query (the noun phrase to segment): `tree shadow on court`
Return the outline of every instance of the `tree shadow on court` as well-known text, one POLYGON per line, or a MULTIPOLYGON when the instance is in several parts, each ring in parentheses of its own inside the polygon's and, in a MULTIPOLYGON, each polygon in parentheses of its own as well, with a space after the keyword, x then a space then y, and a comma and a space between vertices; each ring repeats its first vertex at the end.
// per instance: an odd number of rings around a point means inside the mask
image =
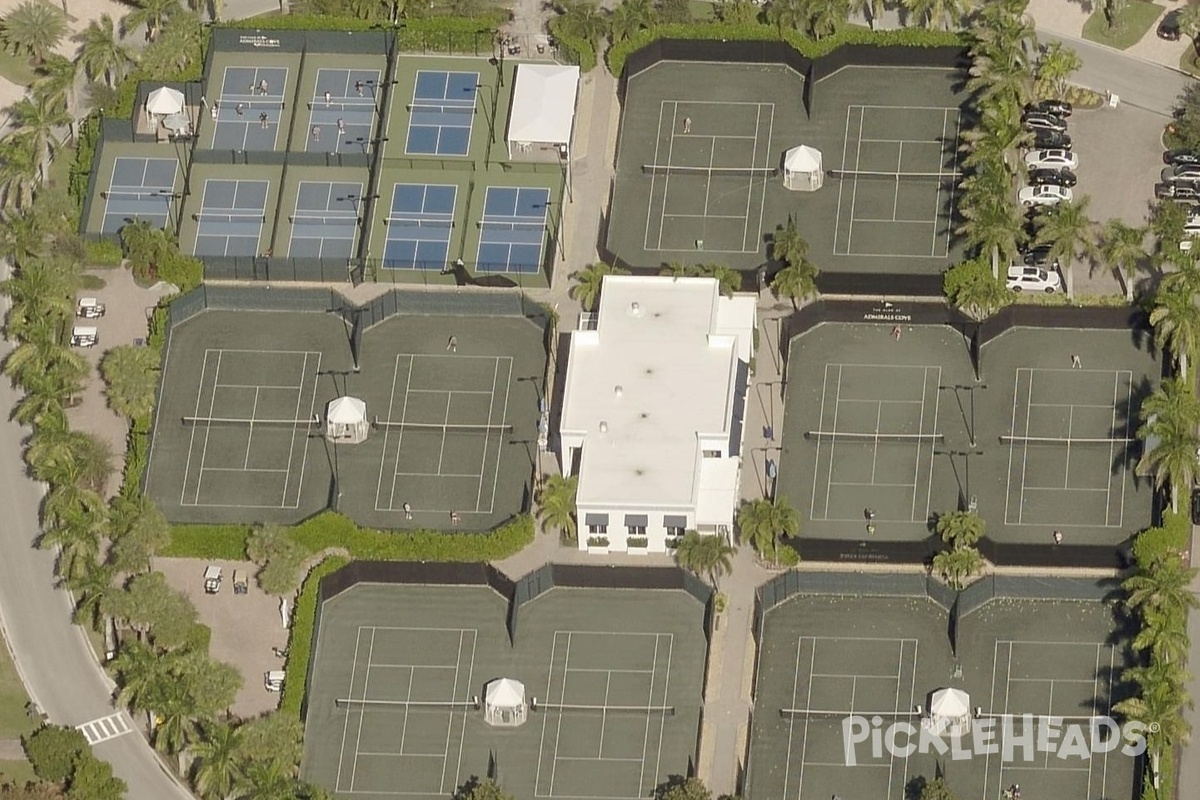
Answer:
POLYGON ((1113 424, 1109 434, 1110 439, 1124 440, 1123 445, 1116 450, 1111 466, 1112 474, 1119 475, 1124 469, 1132 474, 1135 488, 1141 488, 1142 484, 1152 485, 1152 478, 1140 476, 1136 469, 1141 456, 1141 442, 1137 434, 1141 426, 1140 411, 1142 404, 1153 392, 1153 386, 1148 376, 1143 376, 1130 390, 1128 397, 1117 402, 1114 411, 1113 424))

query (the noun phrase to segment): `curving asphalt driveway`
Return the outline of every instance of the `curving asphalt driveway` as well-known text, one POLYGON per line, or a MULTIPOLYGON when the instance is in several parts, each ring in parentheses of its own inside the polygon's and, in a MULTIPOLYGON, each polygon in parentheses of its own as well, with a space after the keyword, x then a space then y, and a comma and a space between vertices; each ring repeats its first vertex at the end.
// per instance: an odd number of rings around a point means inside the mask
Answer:
POLYGON ((1084 64, 1072 78, 1073 82, 1103 93, 1107 91, 1119 96, 1122 102, 1169 117, 1175 100, 1184 87, 1194 80, 1190 77, 1179 71, 1085 40, 1038 30, 1038 37, 1044 43, 1058 41, 1075 50, 1084 64))
MULTIPOLYGON (((0 380, 0 404, 4 421, 0 423, 0 520, 4 521, 0 528, 0 619, 18 670, 28 693, 57 724, 76 726, 115 713, 111 700, 113 684, 96 661, 82 631, 71 623, 71 604, 66 592, 55 587, 53 554, 32 547, 39 532, 38 508, 44 487, 27 476, 21 456, 21 443, 30 432, 7 419, 18 397, 7 380, 0 380)), ((94 754, 113 765, 115 773, 129 785, 129 800, 186 800, 192 797, 161 765, 145 738, 137 730, 94 745, 94 754)), ((0 357, 6 356, 13 346, 6 341, 0 347, 0 357)))

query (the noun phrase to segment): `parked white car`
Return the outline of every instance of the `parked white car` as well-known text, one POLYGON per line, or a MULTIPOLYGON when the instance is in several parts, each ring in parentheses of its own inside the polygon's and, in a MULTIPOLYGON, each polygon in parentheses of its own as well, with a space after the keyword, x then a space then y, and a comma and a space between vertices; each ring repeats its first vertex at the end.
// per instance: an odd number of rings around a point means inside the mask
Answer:
POLYGON ((1072 190, 1065 187, 1053 185, 1043 185, 1039 186, 1026 186, 1019 191, 1018 199, 1023 206, 1047 205, 1055 205, 1061 202, 1070 202, 1073 197, 1072 190))
POLYGON ((1006 283, 1007 288, 1014 292, 1031 291, 1038 291, 1049 293, 1061 291, 1061 278, 1057 272, 1019 264, 1015 264, 1008 267, 1006 283))
POLYGON ((1078 157, 1071 151, 1059 149, 1037 150, 1027 153, 1025 157, 1025 164, 1028 169, 1040 169, 1044 168, 1055 169, 1068 169, 1073 171, 1077 169, 1079 161, 1078 157))
POLYGON ((1200 238, 1200 216, 1190 217, 1183 230, 1184 236, 1179 245, 1181 251, 1190 251, 1193 247, 1193 241, 1200 238))

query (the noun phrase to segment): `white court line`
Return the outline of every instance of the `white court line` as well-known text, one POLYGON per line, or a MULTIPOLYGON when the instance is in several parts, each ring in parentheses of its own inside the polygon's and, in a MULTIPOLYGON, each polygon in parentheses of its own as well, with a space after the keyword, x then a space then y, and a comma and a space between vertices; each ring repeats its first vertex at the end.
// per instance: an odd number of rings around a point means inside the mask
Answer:
POLYGON ((939 144, 942 140, 936 139, 925 140, 874 138, 865 137, 861 141, 871 143, 886 143, 893 144, 897 143, 901 144, 905 143, 914 144, 939 144))
MULTIPOLYGON (((444 451, 447 435, 447 428, 444 427, 442 432, 437 471, 440 476, 441 470, 444 459, 444 451)), ((452 399, 454 391, 446 391, 446 405, 443 423, 444 426, 448 426, 450 421, 451 407, 452 399)), ((393 486, 395 485, 395 481, 393 477, 393 486)))
MULTIPOLYGON (((649 741, 650 725, 653 717, 648 712, 643 737, 643 744, 639 778, 638 791, 639 795, 643 794, 642 788, 645 777, 645 760, 646 751, 649 741)), ((654 684, 657 673, 658 649, 658 638, 656 637, 654 644, 654 658, 652 665, 647 704, 648 708, 654 704, 654 684)), ((607 703, 607 688, 606 690, 606 705, 607 703)), ((611 671, 608 678, 611 679, 611 671)))
MULTIPOLYGON (((1121 486, 1122 512, 1116 523, 1119 527, 1123 520, 1124 476, 1125 469, 1120 469, 1115 476, 1112 470, 1109 471, 1106 487, 1105 520, 1106 525, 1110 524, 1111 495, 1112 483, 1114 479, 1120 481, 1121 486)), ((1122 372, 1114 370, 1114 383, 1111 424, 1109 429, 1115 431, 1117 428, 1117 410, 1120 399, 1120 385, 1122 372)), ((1131 372, 1127 390, 1126 408, 1132 408, 1132 374, 1131 372)), ((1118 455, 1115 451, 1116 442, 1110 442, 1108 464, 1114 464, 1118 455)), ((1127 415, 1125 438, 1129 438, 1129 426, 1132 415, 1127 415)))
MULTIPOLYGON (((898 211, 898 197, 901 180, 897 178, 895 185, 893 203, 893 217, 890 221, 895 223, 898 211)), ((903 173, 903 147, 904 143, 902 140, 898 146, 897 174, 903 173)))
MULTIPOLYGON (((931 507, 932 486, 933 482, 932 478, 934 466, 934 460, 936 447, 931 441, 929 449, 929 469, 927 475, 928 484, 926 505, 923 518, 928 518, 931 507)), ((933 416, 934 431, 935 433, 940 410, 940 392, 936 387, 940 386, 941 382, 942 368, 938 366, 933 368, 936 370, 935 397, 933 416)), ((914 513, 913 521, 919 521, 914 513)), ((918 457, 920 448, 918 446, 918 457)), ((925 375, 928 376, 928 370, 925 375)))
POLYGON ((624 669, 605 669, 599 668, 571 667, 564 670, 566 672, 578 672, 582 673, 595 672, 626 674, 653 674, 654 670, 624 669))
MULTIPOLYGON (((642 759, 625 757, 595 757, 573 756, 557 756, 557 760, 566 761, 603 762, 627 762, 636 763, 642 761, 642 759)), ((553 797, 559 797, 558 794, 553 797)))
MULTIPOLYGON (((704 215, 706 218, 708 214, 709 201, 711 192, 711 179, 707 179, 705 188, 704 215)), ((716 136, 710 136, 710 155, 709 170, 711 171, 715 165, 715 154, 716 136)))
MULTIPOLYGON (((849 220, 846 255, 852 254, 852 237, 855 218, 858 181, 856 176, 853 180, 853 185, 851 195, 851 203, 849 220)), ((861 139, 865 120, 865 108, 860 106, 860 123, 858 133, 858 139, 856 147, 856 157, 854 171, 860 171, 862 143, 861 139)))
MULTIPOLYGON (((345 762, 346 743, 351 712, 348 708, 343 727, 343 733, 339 757, 337 774, 335 780, 335 792, 342 792, 341 783, 342 770, 345 762)), ((352 697, 357 670, 357 662, 363 628, 359 627, 356 634, 356 642, 349 686, 347 692, 347 697, 352 697)), ((365 707, 359 707, 359 715, 365 713, 365 707)), ((356 741, 355 749, 356 755, 358 750, 356 741)))
POLYGON ((662 217, 667 218, 694 219, 733 219, 740 220, 745 218, 738 215, 697 214, 672 213, 664 213, 662 217))
MULTIPOLYGON (((419 394, 423 393, 442 394, 449 390, 443 389, 417 389, 415 388, 410 390, 410 394, 419 394)), ((490 392, 486 390, 462 390, 456 389, 452 391, 456 394, 478 394, 483 395, 490 394, 490 392)))
POLYGON ((288 470, 284 468, 259 468, 237 467, 204 467, 203 472, 210 472, 268 473, 287 473, 288 470))
MULTIPOLYGON (((937 242, 937 238, 936 220, 940 212, 941 196, 941 188, 943 169, 942 158, 939 152, 938 165, 938 175, 935 193, 934 214, 935 223, 933 233, 931 245, 931 257, 936 257, 937 242)), ((945 136, 946 125, 948 120, 948 111, 944 110, 942 118, 942 126, 941 128, 943 139, 945 136)))
MULTIPOLYGON (((464 712, 460 717, 462 725, 459 737, 459 749, 452 786, 457 787, 459 783, 465 739, 466 720, 467 716, 464 712)), ((466 685, 468 692, 473 686, 473 674, 478 638, 478 630, 472 630, 470 666, 468 670, 466 685)))
MULTIPOLYGON (((794 744, 796 721, 796 717, 792 716, 788 721, 788 744, 786 752, 783 786, 783 793, 786 798, 791 769, 791 754, 795 751, 794 744)), ((800 658, 805 637, 801 636, 797 638, 797 647, 794 671, 793 691, 791 696, 793 707, 798 696, 798 689, 800 673, 800 658)), ((799 768, 799 783, 795 797, 800 798, 802 789, 804 762, 804 752, 806 748, 808 724, 809 716, 804 715, 804 730, 801 738, 802 746, 799 768)), ((811 709, 811 691, 812 673, 815 667, 816 640, 813 640, 810 661, 809 676, 806 693, 806 707, 811 709)))
POLYGON ((1021 683, 1025 682, 1032 683, 1045 683, 1051 681, 1058 683, 1085 683, 1090 684, 1094 683, 1097 679, 1071 679, 1055 678, 1051 679, 1045 678, 1010 678, 1010 683, 1021 683))
POLYGON ((1067 442, 1065 447, 1066 451, 1065 455, 1064 470, 1063 489, 1070 489, 1070 484, 1069 479, 1071 456, 1071 440, 1073 432, 1073 427, 1074 407, 1071 407, 1068 412, 1067 442))
MULTIPOLYGON (((405 472, 395 472, 395 477, 445 477, 454 478, 477 479, 482 476, 477 473, 449 473, 437 472, 433 473, 423 472, 405 472)), ((423 510, 435 510, 433 509, 420 509, 423 510)), ((414 506, 414 511, 418 508, 414 506)))
POLYGON ((714 135, 710 134, 685 134, 681 133, 676 136, 681 139, 686 138, 708 139, 711 138, 715 140, 716 138, 727 139, 737 139, 756 140, 756 136, 747 135, 725 134, 714 135))
MULTIPOLYGON (((925 401, 921 399, 900 399, 896 400, 890 399, 871 399, 863 398, 845 397, 841 399, 841 403, 847 405, 856 403, 888 405, 922 405, 925 401)), ((893 365, 890 368, 904 368, 893 365)), ((865 366, 863 365, 849 365, 852 366, 865 366)))
MULTIPOLYGON (((502 450, 501 449, 504 442, 503 435, 498 440, 497 445, 496 466, 493 481, 493 490, 491 499, 486 513, 493 513, 495 505, 495 499, 498 487, 498 480, 500 471, 502 450)), ((508 379, 506 383, 505 397, 504 401, 502 419, 506 419, 512 382, 513 362, 512 357, 506 357, 508 364, 508 379)), ((486 463, 481 466, 481 472, 486 472, 486 463)))
MULTIPOLYGON (((949 191, 946 240, 945 250, 940 257, 948 257, 949 253, 951 236, 953 227, 951 223, 953 219, 956 185, 952 183, 949 191)), ((954 109, 956 124, 954 143, 955 150, 952 159, 952 167, 956 172, 958 168, 957 148, 961 133, 961 113, 960 109, 954 109)), ((939 160, 939 176, 941 172, 941 165, 939 160)))
MULTIPOLYGON (((770 102, 769 107, 770 114, 766 142, 766 153, 767 161, 764 166, 770 167, 771 149, 771 144, 773 140, 774 111, 776 106, 770 102)), ((756 227, 761 231, 765 210, 765 202, 767 190, 767 179, 763 177, 760 195, 760 206, 758 222, 756 227)), ((757 152, 758 140, 758 124, 756 119, 755 146, 755 153, 757 152)), ((758 252, 757 236, 753 250, 747 250, 747 252, 758 252)), ((754 179, 750 178, 750 191, 752 195, 754 179)), ((743 249, 746 249, 745 234, 743 240, 743 249)), ((752 158, 752 166, 755 162, 757 158, 752 158)))
MULTIPOLYGON (((665 219, 662 215, 666 210, 669 200, 669 185, 670 173, 669 171, 664 175, 663 194, 663 203, 660 215, 660 219, 659 232, 656 249, 662 249, 662 241, 665 224, 665 219)), ((669 143, 667 155, 667 164, 673 163, 673 148, 676 136, 675 132, 678 113, 678 100, 673 103, 673 109, 669 143)))
MULTIPOLYGON (((829 511, 831 487, 833 470, 836 459, 836 441, 830 441, 829 464, 827 478, 827 484, 825 496, 825 512, 827 518, 829 511)), ((843 370, 843 365, 839 364, 837 375, 837 387, 833 415, 833 425, 832 430, 837 430, 837 423, 840 407, 840 400, 843 370)))
MULTIPOLYGON (((1103 409, 1108 410, 1111 408, 1115 413, 1116 399, 1113 404, 1062 403, 1032 402, 1028 405, 1032 408, 1068 408, 1091 409, 1103 409)), ((1119 376, 1122 371, 1114 371, 1114 376, 1119 376)))
MULTIPOLYGON (((288 486, 290 479, 295 447, 297 428, 294 428, 290 437, 287 464, 288 471, 285 477, 282 492, 281 504, 287 505, 288 486)), ((297 393, 293 419, 299 419, 304 392, 300 389, 297 393)), ((301 382, 303 385, 307 372, 307 366, 309 354, 305 352, 301 368, 301 382)), ((299 502, 303 479, 303 463, 299 480, 300 484, 297 488, 297 507, 299 502)), ((307 448, 308 437, 305 433, 305 451, 307 448)), ((319 373, 320 355, 318 356, 317 373, 319 373)), ((313 401, 315 405, 315 386, 313 401)), ((256 404, 258 395, 256 391, 256 404)))
MULTIPOLYGON (((834 236, 833 241, 833 249, 835 256, 837 253, 838 236, 841 218, 842 200, 845 184, 845 180, 838 180, 838 198, 836 207, 834 236)), ((849 143, 850 120, 851 120, 853 106, 848 106, 846 113, 846 120, 844 132, 843 149, 841 163, 844 167, 847 162, 849 143)), ((849 251, 849 247, 847 245, 847 255, 849 251)))
MULTIPOLYGON (((483 478, 486 471, 486 465, 491 433, 491 429, 486 429, 485 433, 483 451, 481 455, 481 462, 475 509, 479 513, 481 504, 483 485, 483 478)), ((486 419, 489 425, 491 424, 495 399, 496 382, 499 376, 499 358, 494 363, 494 369, 490 393, 488 413, 486 419)), ((499 471, 499 459, 496 466, 497 474, 499 471)), ((503 442, 503 434, 501 433, 500 438, 503 442)))
MULTIPOLYGON (((385 430, 377 487, 375 510, 380 511, 379 503, 382 490, 382 480, 388 452, 388 437, 390 430, 390 425, 385 430)), ((399 363, 402 354, 397 354, 394 359, 393 379, 389 396, 388 411, 390 417, 391 410, 394 406, 394 401, 396 390, 396 381, 398 377, 399 363)), ((411 379, 413 357, 409 355, 409 379, 411 379)))
MULTIPOLYGON (((877 468, 877 461, 880 441, 875 439, 872 446, 871 484, 875 484, 875 479, 877 468)), ((874 434, 879 435, 882 419, 882 412, 883 404, 876 402, 876 418, 874 434)))
MULTIPOLYGON (((652 172, 648 203, 646 211, 644 243, 644 249, 650 250, 650 232, 651 212, 654 202, 656 181, 657 175, 652 172)), ((662 100, 660 104, 660 110, 656 135, 654 155, 654 163, 660 163, 659 155, 662 138, 662 129, 663 115, 668 101, 662 100)), ((664 193, 662 211, 665 212, 666 198, 664 193)), ((661 224, 660 224, 659 240, 661 243, 661 224)), ((622 118, 622 134, 623 132, 624 114, 622 118)), ((664 219, 660 216, 660 223, 664 219)))
MULTIPOLYGON (((405 741, 411 706, 404 706, 402 720, 400 727, 399 748, 398 755, 406 755, 405 751, 405 741)), ((413 681, 415 677, 415 670, 409 669, 409 678, 405 696, 405 699, 411 701, 412 695, 413 681)), ((441 756, 443 759, 443 775, 445 766, 445 752, 441 756)))
MULTIPOLYGON (((354 792, 354 784, 356 777, 357 766, 359 755, 358 747, 361 743, 363 722, 366 715, 364 707, 360 712, 357 731, 355 739, 355 752, 350 779, 350 792, 354 792)), ((370 677, 369 669, 365 675, 363 688, 362 701, 367 699, 368 688, 370 677)), ((369 665, 372 658, 375 639, 375 631, 372 630, 367 662, 369 665)))
POLYGON ((303 385, 298 386, 284 385, 271 385, 227 384, 217 383, 214 388, 252 389, 259 390, 263 389, 274 390, 299 391, 303 390, 303 385))
POLYGON ((848 677, 853 677, 863 680, 880 680, 893 681, 898 680, 897 676, 889 675, 854 674, 832 673, 813 673, 813 677, 822 678, 842 679, 848 677))
MULTIPOLYGON (((914 220, 890 219, 864 218, 856 218, 855 222, 880 223, 890 223, 921 225, 925 226, 932 225, 936 225, 936 221, 914 220)), ((920 257, 924 258, 924 256, 911 256, 914 257, 920 257)), ((899 182, 897 182, 897 187, 899 186, 899 182)))
MULTIPOLYGON (((199 503, 208 443, 211 426, 204 426, 204 440, 202 448, 197 483, 192 505, 199 503)), ((218 350, 214 380, 219 377, 219 371, 224 351, 218 350)), ((210 398, 208 416, 212 416, 216 398, 215 388, 210 398)), ((193 427, 189 445, 189 466, 192 451, 191 446, 195 441, 196 432, 193 427)), ((198 410, 203 388, 203 378, 204 372, 202 371, 201 386, 198 390, 196 406, 198 410)), ((206 369, 209 350, 206 348, 204 365, 206 369)), ((186 492, 186 480, 182 491, 186 492)), ((188 505, 181 500, 181 505, 188 505)))
MULTIPOLYGON (((667 666, 664 672, 663 701, 664 706, 669 696, 669 684, 673 663, 673 654, 674 634, 665 634, 668 638, 667 666)), ((652 779, 656 779, 660 773, 666 722, 665 717, 659 715, 659 737, 654 775, 652 779)), ((655 634, 655 655, 657 660, 658 634, 655 634)), ((639 791, 642 786, 639 782, 639 791)))

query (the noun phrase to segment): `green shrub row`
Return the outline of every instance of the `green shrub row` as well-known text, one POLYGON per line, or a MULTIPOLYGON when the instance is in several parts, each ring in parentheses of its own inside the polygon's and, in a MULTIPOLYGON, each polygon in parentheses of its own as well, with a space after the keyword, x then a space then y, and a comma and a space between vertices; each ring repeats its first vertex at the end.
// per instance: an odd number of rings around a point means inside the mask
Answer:
POLYGON ((555 39, 558 50, 563 59, 569 62, 577 64, 583 72, 589 72, 597 66, 598 60, 596 49, 593 43, 585 39, 567 34, 563 32, 561 23, 562 17, 554 17, 549 22, 548 26, 555 39))
MULTIPOLYGON (((520 551, 534 539, 533 517, 521 515, 490 533, 447 532, 427 530, 409 532, 377 530, 359 527, 354 521, 337 512, 324 511, 290 528, 291 537, 312 554, 332 548, 342 548, 354 558, 365 560, 488 561, 503 559, 520 551)), ((216 525, 188 524, 172 526, 172 541, 160 552, 163 556, 212 559, 239 560, 245 558, 245 542, 252 529, 250 525, 216 525)))
POLYGON ((288 653, 285 665, 286 675, 280 705, 280 712, 293 714, 299 719, 306 692, 307 676, 314 636, 319 584, 322 578, 347 564, 347 560, 340 557, 332 557, 323 561, 310 571, 297 597, 293 611, 288 644, 288 653))
POLYGON ((340 31, 363 31, 380 28, 380 24, 369 20, 346 16, 335 16, 306 13, 292 13, 290 14, 273 16, 268 19, 260 17, 249 17, 241 19, 220 21, 215 27, 233 29, 274 30, 305 30, 340 31))
POLYGON ((120 244, 109 239, 100 239, 85 241, 85 254, 86 262, 89 267, 119 267, 123 260, 123 252, 120 244))
POLYGON ((1187 550, 1190 542, 1191 530, 1189 502, 1190 498, 1186 498, 1178 514, 1167 509, 1163 516, 1163 525, 1147 529, 1135 538, 1132 549, 1133 556, 1138 564, 1151 564, 1158 556, 1171 552, 1180 553, 1187 550))
MULTIPOLYGON (((131 419, 127 435, 126 450, 120 495, 131 500, 142 493, 142 478, 148 465, 150 437, 153 424, 153 412, 145 416, 131 419)), ((169 298, 163 298, 152 313, 148 322, 147 346, 153 349, 161 358, 164 347, 167 321, 169 298)))
POLYGON ((500 12, 496 14, 478 17, 435 17, 407 20, 402 28, 397 30, 398 43, 401 50, 428 52, 455 52, 470 53, 482 50, 490 55, 495 31, 504 19, 500 12))
POLYGON ((798 31, 790 30, 782 33, 774 26, 755 23, 732 25, 715 21, 657 25, 640 31, 633 36, 609 48, 606 54, 606 62, 613 76, 620 76, 629 55, 659 39, 727 40, 742 41, 785 41, 802 55, 811 58, 827 55, 839 46, 851 44, 886 46, 894 45, 916 47, 965 46, 966 41, 962 33, 913 27, 877 31, 857 26, 844 27, 833 34, 820 40, 811 39, 798 31))

